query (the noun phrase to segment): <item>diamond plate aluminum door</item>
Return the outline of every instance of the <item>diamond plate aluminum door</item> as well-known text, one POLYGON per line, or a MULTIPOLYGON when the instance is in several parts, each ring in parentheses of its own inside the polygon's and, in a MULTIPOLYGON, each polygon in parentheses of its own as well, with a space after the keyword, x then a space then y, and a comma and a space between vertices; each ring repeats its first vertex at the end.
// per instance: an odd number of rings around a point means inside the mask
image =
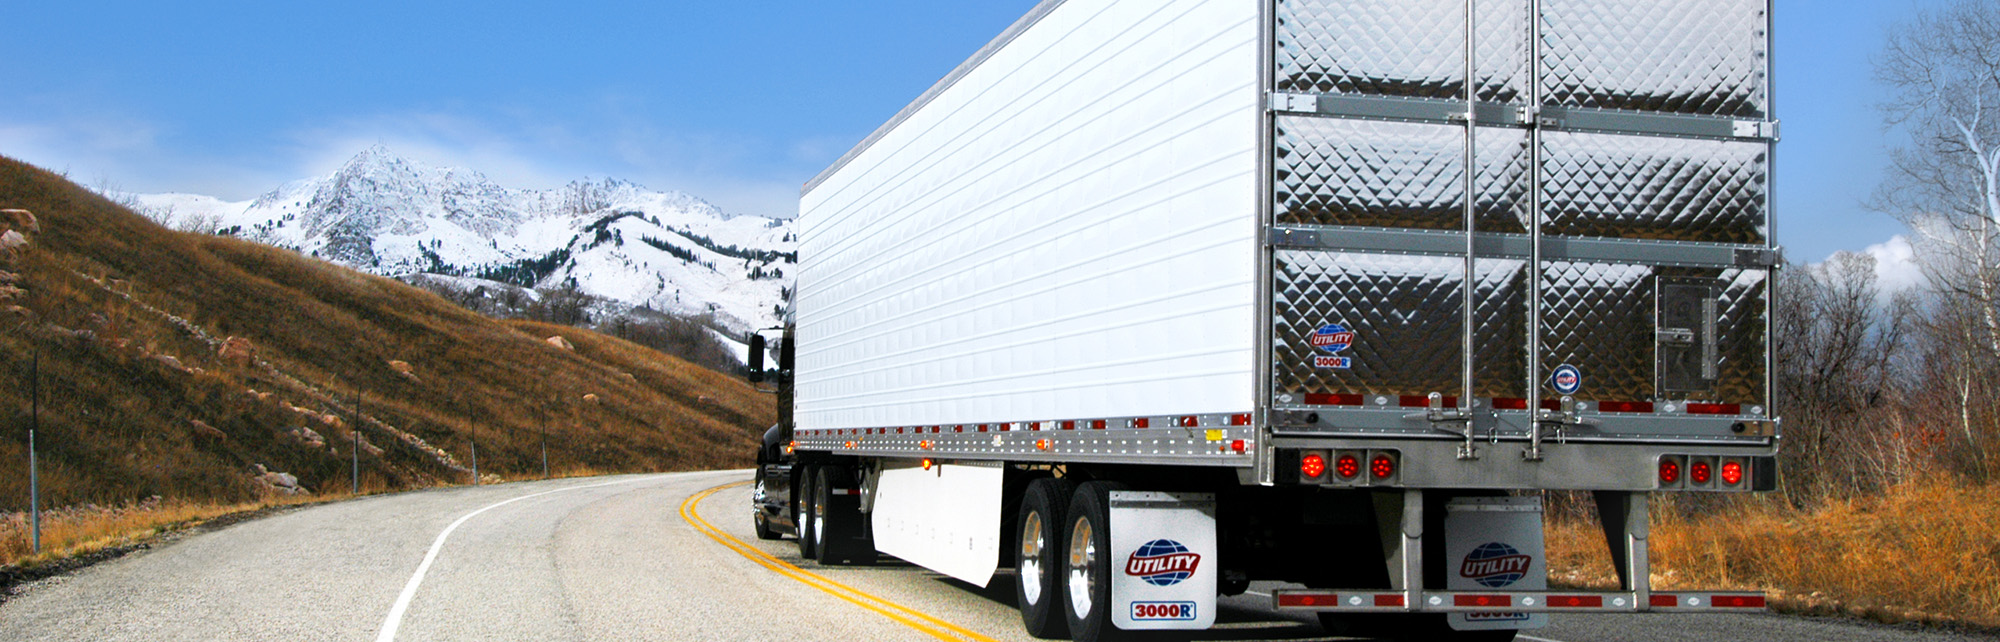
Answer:
MULTIPOLYGON (((1467 262, 1464 251, 1443 255, 1313 248, 1278 251, 1274 257, 1274 383, 1277 407, 1314 405, 1328 400, 1402 400, 1435 392, 1457 400, 1465 387, 1463 366, 1469 343, 1476 397, 1524 397, 1526 266, 1521 260, 1485 257, 1467 262)), ((1281 114, 1273 120, 1273 218, 1276 225, 1325 230, 1331 236, 1353 228, 1463 236, 1470 224, 1483 233, 1524 234, 1529 220, 1531 157, 1526 129, 1478 126, 1475 149, 1468 153, 1466 123, 1392 118, 1353 118, 1339 113, 1281 114)), ((1280 0, 1277 4, 1273 86, 1280 92, 1399 101, 1454 101, 1464 106, 1470 77, 1481 103, 1524 106, 1530 91, 1527 0, 1480 0, 1475 37, 1476 73, 1468 73, 1466 0, 1280 0)))
POLYGON ((1273 408, 1404 406, 1433 392, 1454 398, 1465 389, 1494 408, 1527 410, 1531 398, 1617 402, 1608 409, 1674 408, 1676 402, 1715 402, 1759 414, 1768 403, 1767 306, 1772 240, 1769 183, 1775 128, 1770 116, 1767 0, 1274 0, 1271 202, 1274 230, 1272 305, 1273 408))

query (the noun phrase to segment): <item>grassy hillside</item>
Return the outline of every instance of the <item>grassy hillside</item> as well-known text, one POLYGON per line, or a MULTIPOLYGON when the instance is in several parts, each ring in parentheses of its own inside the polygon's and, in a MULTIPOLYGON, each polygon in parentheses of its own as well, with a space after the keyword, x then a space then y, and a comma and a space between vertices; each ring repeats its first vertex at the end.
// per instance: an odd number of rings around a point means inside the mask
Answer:
POLYGON ((348 489, 352 436, 359 430, 364 489, 389 489, 468 481, 473 439, 482 474, 539 475, 544 431, 553 469, 615 472, 696 469, 749 464, 757 434, 774 420, 771 400, 740 381, 617 339, 573 328, 484 318, 416 288, 247 241, 169 231, 47 171, 0 157, 0 208, 28 209, 38 219, 39 231, 22 229, 27 247, 0 253, 0 511, 25 510, 30 361, 39 353, 42 406, 39 437, 44 506, 125 504, 153 497, 220 504, 255 500, 273 491, 256 477, 261 470, 289 473, 309 492, 344 492, 348 489), (361 419, 355 422, 353 399, 361 391, 361 419))

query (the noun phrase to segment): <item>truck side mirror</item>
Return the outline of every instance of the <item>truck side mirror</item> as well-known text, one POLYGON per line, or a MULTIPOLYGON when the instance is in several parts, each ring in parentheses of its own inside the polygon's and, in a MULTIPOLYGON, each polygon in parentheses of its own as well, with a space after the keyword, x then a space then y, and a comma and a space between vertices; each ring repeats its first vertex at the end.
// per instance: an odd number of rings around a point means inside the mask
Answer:
POLYGON ((765 377, 764 369, 765 355, 767 348, 766 339, 760 334, 753 333, 750 338, 748 353, 748 370, 747 379, 753 383, 761 383, 765 377))
POLYGON ((778 367, 781 372, 791 372, 794 368, 794 339, 789 335, 780 342, 779 352, 778 367))

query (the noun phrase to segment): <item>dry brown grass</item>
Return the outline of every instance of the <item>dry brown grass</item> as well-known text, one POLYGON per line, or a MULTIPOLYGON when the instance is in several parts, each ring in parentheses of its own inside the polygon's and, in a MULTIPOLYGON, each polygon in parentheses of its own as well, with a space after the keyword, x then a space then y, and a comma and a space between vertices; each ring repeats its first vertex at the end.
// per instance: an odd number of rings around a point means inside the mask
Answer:
MULTIPOLYGON (((773 401, 745 383, 639 346, 582 330, 488 319, 413 287, 282 250, 234 239, 171 232, 45 170, 0 157, 0 208, 31 209, 42 223, 27 251, 0 257, 0 271, 22 291, 0 293, 0 513, 25 511, 29 363, 39 353, 42 387, 39 439, 44 509, 98 505, 75 515, 76 536, 52 536, 50 542, 88 542, 269 501, 251 474, 258 465, 292 474, 317 497, 349 490, 352 437, 363 438, 361 483, 364 493, 470 482, 470 450, 476 438, 481 473, 504 478, 539 478, 544 436, 554 470, 575 472, 642 472, 748 466, 761 431, 776 419, 773 401), (225 359, 217 349, 226 337, 246 337, 256 348, 251 362, 225 359), (574 352, 553 347, 542 340, 559 333, 577 346, 574 352), (363 419, 356 423, 352 403, 355 390, 363 390, 363 419), (154 496, 165 498, 152 508, 132 508, 154 496)), ((0 551, 26 547, 25 534, 0 528, 0 551)))
POLYGON ((327 500, 334 496, 281 498, 268 501, 223 505, 154 498, 120 507, 102 507, 94 505, 67 506, 42 514, 42 552, 32 553, 30 519, 27 513, 0 514, 0 566, 34 566, 51 561, 139 543, 158 535, 222 516, 241 513, 276 505, 284 505, 327 500))
MULTIPOLYGON (((1774 497, 1743 497, 1695 516, 1681 516, 1681 511, 1655 509, 1651 536, 1653 580, 1658 588, 1762 589, 1772 591, 1774 608, 1787 612, 1854 615, 1886 622, 1956 623, 2000 628, 2000 486, 1971 487, 1948 480, 1929 480, 1892 487, 1880 495, 1835 502, 1813 511, 1796 511, 1774 497)), ((1548 530, 1552 583, 1599 588, 1615 584, 1599 528, 1593 520, 1552 523, 1548 530)))

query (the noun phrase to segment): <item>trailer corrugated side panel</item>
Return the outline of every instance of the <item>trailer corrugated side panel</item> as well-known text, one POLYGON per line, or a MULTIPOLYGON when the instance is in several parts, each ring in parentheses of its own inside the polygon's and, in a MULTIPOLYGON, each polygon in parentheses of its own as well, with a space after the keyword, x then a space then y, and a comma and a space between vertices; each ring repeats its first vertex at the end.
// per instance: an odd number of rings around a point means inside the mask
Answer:
POLYGON ((802 199, 797 313, 796 425, 804 430, 1072 418, 1251 412, 1262 381, 1255 370, 1258 307, 1259 13, 1253 2, 1050 0, 807 187, 802 199))

